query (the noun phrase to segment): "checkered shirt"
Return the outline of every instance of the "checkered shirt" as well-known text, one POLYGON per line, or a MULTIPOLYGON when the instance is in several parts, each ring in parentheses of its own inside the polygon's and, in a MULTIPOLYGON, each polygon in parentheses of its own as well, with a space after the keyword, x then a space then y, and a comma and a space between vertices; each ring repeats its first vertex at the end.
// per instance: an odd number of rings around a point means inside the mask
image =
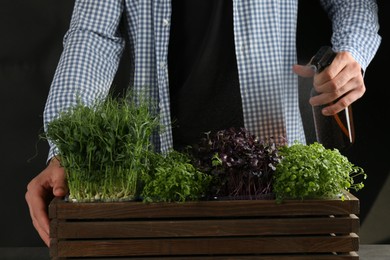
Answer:
MULTIPOLYGON (((169 98, 168 57, 168 49, 171 15, 171 0, 76 0, 69 30, 64 37, 64 49, 54 76, 44 111, 44 127, 62 111, 74 105, 78 96, 87 105, 91 105, 96 100, 107 96, 124 50, 126 36, 130 54, 131 68, 129 72, 131 86, 136 92, 148 90, 153 100, 157 100, 161 124, 167 128, 153 138, 156 150, 164 152, 172 147, 172 139, 169 98), (127 34, 121 35, 119 28, 124 17, 127 34)), ((233 0, 234 37, 245 127, 261 138, 272 138, 279 143, 291 143, 296 140, 305 143, 305 136, 299 109, 298 92, 298 78, 292 71, 292 65, 297 63, 296 50, 296 33, 298 0, 233 0)), ((380 41, 376 0, 319 0, 332 21, 333 27, 332 44, 335 51, 349 51, 365 70, 377 51, 380 41)), ((51 143, 49 159, 58 152, 56 147, 51 143)))

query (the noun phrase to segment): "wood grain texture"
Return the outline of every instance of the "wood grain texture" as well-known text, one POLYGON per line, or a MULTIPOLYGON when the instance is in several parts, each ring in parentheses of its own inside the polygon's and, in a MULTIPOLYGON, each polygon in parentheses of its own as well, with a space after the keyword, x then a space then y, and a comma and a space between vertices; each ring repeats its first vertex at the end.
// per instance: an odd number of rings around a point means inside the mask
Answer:
POLYGON ((167 218, 190 217, 240 217, 243 213, 246 216, 276 216, 331 215, 359 214, 359 200, 351 194, 349 194, 349 199, 343 201, 339 199, 325 200, 287 200, 280 204, 277 203, 273 200, 236 200, 214 201, 202 201, 179 203, 147 203, 131 201, 127 202, 113 202, 101 203, 97 202, 87 203, 72 203, 57 199, 56 203, 52 203, 49 208, 49 213, 53 218, 74 219, 101 219, 108 218, 112 219, 131 218, 167 218), (99 204, 105 204, 102 208, 99 204))
POLYGON ((72 203, 57 199, 53 200, 49 208, 51 239, 50 253, 53 260, 66 259, 191 259, 195 260, 216 259, 258 259, 262 260, 281 259, 322 259, 326 260, 359 259, 357 252, 359 248, 359 200, 351 194, 347 194, 350 199, 343 201, 339 199, 329 200, 292 200, 278 204, 272 200, 247 200, 205 201, 178 203, 150 203, 136 202, 72 203))

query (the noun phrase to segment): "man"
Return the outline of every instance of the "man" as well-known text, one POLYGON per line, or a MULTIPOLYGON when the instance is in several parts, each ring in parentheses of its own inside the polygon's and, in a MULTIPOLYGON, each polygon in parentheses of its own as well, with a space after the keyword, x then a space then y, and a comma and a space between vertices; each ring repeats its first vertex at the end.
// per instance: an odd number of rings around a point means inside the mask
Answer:
MULTIPOLYGON (((297 65, 295 40, 298 4, 297 0, 276 1, 188 0, 157 1, 109 0, 104 1, 86 0, 76 0, 70 28, 64 39, 64 50, 57 68, 46 104, 44 118, 45 126, 63 110, 75 104, 77 95, 81 95, 82 101, 88 106, 97 99, 107 95, 122 55, 126 37, 130 54, 131 67, 130 73, 130 86, 137 92, 148 90, 149 95, 158 102, 157 109, 163 126, 167 126, 168 131, 154 135, 153 142, 158 151, 165 152, 172 147, 179 149, 186 145, 195 143, 205 131, 214 131, 232 126, 244 126, 252 133, 262 138, 272 137, 279 144, 291 143, 296 140, 306 143, 298 103, 298 75, 306 77, 314 76, 313 84, 319 95, 310 99, 312 106, 327 104, 340 98, 337 102, 322 109, 323 115, 334 115, 364 95, 365 87, 362 72, 366 69, 375 54, 380 43, 377 7, 375 0, 337 1, 320 1, 333 24, 332 48, 338 53, 331 65, 322 72, 315 75, 309 67, 297 65), (121 22, 125 24, 126 36, 120 32, 121 22)), ((29 183, 26 198, 34 226, 45 243, 49 246, 49 229, 47 213, 47 202, 53 196, 65 196, 67 192, 64 172, 55 156, 58 152, 56 147, 52 145, 49 154, 49 165, 29 183)))

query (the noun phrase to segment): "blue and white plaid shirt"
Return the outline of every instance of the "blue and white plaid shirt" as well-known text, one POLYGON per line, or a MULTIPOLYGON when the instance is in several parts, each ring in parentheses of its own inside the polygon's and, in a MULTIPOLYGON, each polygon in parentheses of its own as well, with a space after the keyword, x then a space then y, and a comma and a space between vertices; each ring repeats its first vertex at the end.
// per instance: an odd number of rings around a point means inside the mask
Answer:
MULTIPOLYGON (((161 122, 168 130, 154 137, 154 143, 157 149, 163 152, 172 146, 172 134, 170 130, 169 82, 167 66, 171 11, 171 0, 76 0, 69 30, 64 38, 64 49, 51 86, 44 113, 44 125, 46 130, 49 122, 58 115, 60 111, 65 110, 76 103, 76 97, 81 95, 82 101, 89 106, 98 98, 106 97, 118 67, 126 43, 119 31, 120 20, 125 17, 130 52, 131 68, 129 72, 131 85, 137 92, 148 86, 153 100, 158 100, 158 106, 161 122)), ((292 65, 297 63, 296 50, 296 31, 298 0, 233 0, 234 36, 245 127, 253 133, 262 138, 273 137, 278 143, 292 143, 295 139, 305 143, 305 137, 299 109, 298 96, 298 78, 292 71, 292 65)), ((332 21, 333 29, 332 45, 335 51, 349 51, 365 70, 377 51, 381 40, 378 34, 377 5, 375 0, 320 0, 332 21)), ((51 145, 49 159, 57 153, 57 148, 51 145)))

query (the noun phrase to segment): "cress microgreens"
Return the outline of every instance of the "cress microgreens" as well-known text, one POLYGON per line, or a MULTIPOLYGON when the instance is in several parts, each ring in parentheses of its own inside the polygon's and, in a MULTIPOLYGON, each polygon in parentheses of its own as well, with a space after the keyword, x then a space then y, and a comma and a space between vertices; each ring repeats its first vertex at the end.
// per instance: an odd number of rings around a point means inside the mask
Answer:
POLYGON ((139 192, 139 176, 148 172, 149 163, 152 146, 150 139, 152 132, 157 129, 159 123, 158 118, 149 114, 149 103, 144 100, 136 103, 131 94, 127 94, 125 98, 115 98, 110 95, 105 100, 97 101, 89 107, 78 101, 77 105, 62 113, 55 119, 49 123, 45 138, 56 145, 59 151, 58 155, 62 165, 66 170, 69 189, 70 193, 69 198, 75 201, 89 201, 100 200, 105 201, 134 199, 139 192))
POLYGON ((276 196, 276 200, 280 202, 284 199, 328 198, 334 198, 341 195, 343 200, 343 191, 348 191, 352 189, 357 191, 364 187, 363 181, 355 183, 354 179, 361 175, 364 179, 367 177, 363 169, 353 164, 336 149, 327 149, 321 144, 316 142, 310 145, 306 145, 296 142, 290 146, 279 147, 279 151, 283 158, 277 166, 274 176, 273 190, 276 196))

